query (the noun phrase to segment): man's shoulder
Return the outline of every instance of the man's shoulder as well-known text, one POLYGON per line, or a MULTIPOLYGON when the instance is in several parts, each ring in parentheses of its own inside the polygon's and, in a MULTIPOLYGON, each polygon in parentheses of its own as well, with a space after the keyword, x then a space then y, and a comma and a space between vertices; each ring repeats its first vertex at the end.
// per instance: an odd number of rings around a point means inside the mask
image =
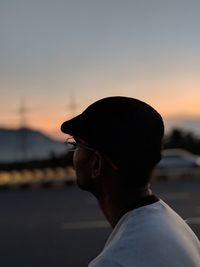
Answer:
POLYGON ((115 260, 104 257, 101 257, 101 255, 98 256, 98 257, 93 260, 93 261, 89 263, 88 267, 126 267, 115 260))
POLYGON ((90 267, 113 267, 136 266, 170 266, 177 261, 184 262, 186 266, 200 266, 195 263, 199 261, 200 244, 194 234, 181 217, 172 210, 167 204, 162 201, 158 202, 132 211, 125 215, 118 223, 113 231, 100 255, 92 261, 90 267), (166 250, 168 253, 169 257, 166 257, 166 250), (187 257, 186 255, 185 251, 187 251, 187 257))

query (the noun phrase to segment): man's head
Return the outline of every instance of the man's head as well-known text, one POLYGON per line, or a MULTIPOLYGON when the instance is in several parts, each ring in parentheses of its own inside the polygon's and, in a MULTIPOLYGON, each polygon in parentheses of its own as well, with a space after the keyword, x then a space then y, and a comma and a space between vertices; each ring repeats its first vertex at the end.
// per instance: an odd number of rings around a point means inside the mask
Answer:
MULTIPOLYGON (((132 185, 142 187, 148 184, 151 172, 160 159, 161 155, 162 140, 164 133, 164 127, 162 118, 158 112, 149 105, 139 100, 129 97, 115 96, 102 99, 92 104, 82 113, 74 118, 63 123, 61 127, 62 131, 74 137, 79 143, 87 146, 81 150, 85 155, 88 148, 88 159, 93 160, 93 164, 96 166, 99 159, 102 163, 102 157, 105 163, 109 163, 113 172, 117 173, 122 184, 132 185)), ((76 151, 75 158, 75 168, 78 177, 80 168, 77 166, 82 159, 79 159, 76 151)), ((85 167, 87 170, 87 161, 86 159, 85 167)))

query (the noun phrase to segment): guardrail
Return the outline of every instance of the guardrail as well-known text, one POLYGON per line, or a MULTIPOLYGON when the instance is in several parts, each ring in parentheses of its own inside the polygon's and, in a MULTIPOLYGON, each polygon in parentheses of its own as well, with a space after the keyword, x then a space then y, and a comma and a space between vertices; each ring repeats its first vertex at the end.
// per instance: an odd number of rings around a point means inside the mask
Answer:
POLYGON ((189 168, 186 167, 182 168, 156 168, 153 173, 153 176, 155 180, 194 180, 199 179, 200 181, 200 168, 189 168))
POLYGON ((41 187, 56 186, 61 186, 74 184, 76 182, 75 173, 73 169, 74 168, 67 166, 69 167, 44 168, 42 169, 33 169, 29 170, 29 169, 20 170, 4 171, 0 171, 0 188, 11 188, 9 187, 15 188, 24 187, 24 188, 28 187, 35 188, 41 187))
MULTIPOLYGON (((65 167, 45 168, 26 169, 20 170, 0 171, 0 189, 15 188, 30 188, 51 187, 62 187, 66 185, 72 185, 76 183, 76 177, 74 169, 70 166, 65 167)), ((196 179, 200 180, 200 168, 180 168, 162 169, 156 168, 153 173, 153 180, 172 180, 170 181, 177 180, 196 180, 196 179)))

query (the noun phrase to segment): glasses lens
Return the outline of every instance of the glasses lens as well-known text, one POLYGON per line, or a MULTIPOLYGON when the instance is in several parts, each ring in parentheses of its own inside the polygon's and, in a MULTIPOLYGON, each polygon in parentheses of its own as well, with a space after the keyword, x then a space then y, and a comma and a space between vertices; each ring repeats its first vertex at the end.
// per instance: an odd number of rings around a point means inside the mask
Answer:
POLYGON ((65 142, 68 147, 69 151, 74 151, 76 149, 77 145, 77 144, 74 138, 73 137, 69 137, 66 141, 67 142, 65 142))

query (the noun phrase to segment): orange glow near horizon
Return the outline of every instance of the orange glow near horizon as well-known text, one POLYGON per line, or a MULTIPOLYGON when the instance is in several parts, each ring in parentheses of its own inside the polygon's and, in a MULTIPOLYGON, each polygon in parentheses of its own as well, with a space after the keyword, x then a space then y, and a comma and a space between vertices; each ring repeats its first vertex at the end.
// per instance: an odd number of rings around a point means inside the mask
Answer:
MULTIPOLYGON (((187 102, 182 98, 180 102, 178 103, 173 102, 169 103, 165 102, 166 103, 157 103, 153 105, 153 103, 149 103, 157 109, 162 116, 164 120, 168 118, 177 118, 175 117, 187 118, 189 117, 193 119, 196 118, 200 118, 200 109, 198 105, 197 104, 198 100, 197 98, 196 103, 192 102, 194 103, 187 102), (189 104, 184 104, 187 103, 189 104)), ((32 127, 37 130, 40 130, 48 135, 52 137, 61 140, 65 140, 67 136, 60 131, 60 127, 63 121, 64 121, 71 118, 73 116, 68 115, 64 116, 58 116, 56 113, 53 118, 49 118, 48 114, 47 117, 43 116, 42 118, 38 118, 36 121, 32 121, 28 126, 32 127)))
MULTIPOLYGON (((133 87, 133 83, 124 83, 124 87, 120 84, 111 84, 109 89, 105 86, 104 90, 100 90, 101 85, 96 85, 97 92, 91 91, 90 87, 85 95, 81 92, 77 96, 77 107, 75 115, 80 113, 89 105, 98 99, 111 95, 125 95, 140 99, 150 104, 162 115, 164 119, 171 117, 192 118, 200 118, 200 83, 192 84, 191 89, 188 83, 184 84, 180 83, 180 82, 172 86, 170 82, 159 81, 159 82, 150 84, 141 82, 133 87), (138 91, 134 88, 138 88, 138 91)), ((62 122, 73 117, 68 108, 68 111, 65 103, 69 102, 69 98, 64 99, 62 91, 61 97, 54 102, 53 95, 48 97, 47 101, 45 103, 46 95, 42 96, 40 105, 41 109, 34 108, 34 104, 37 107, 36 100, 31 103, 32 107, 26 114, 27 127, 42 131, 52 137, 64 140, 65 136, 60 130, 60 126, 62 122)), ((16 103, 13 98, 6 107, 6 98, 3 107, 0 108, 1 119, 0 120, 0 127, 17 128, 20 126, 20 117, 16 107, 16 103), (14 110, 11 113, 10 110, 14 110)), ((30 104, 27 101, 27 106, 30 104)))
MULTIPOLYGON (((185 95, 180 95, 176 100, 172 99, 170 102, 170 99, 161 99, 157 100, 156 97, 152 96, 150 101, 147 100, 149 99, 139 98, 146 102, 153 106, 162 116, 167 117, 186 116, 196 117, 200 117, 200 95, 191 96, 185 95)), ((37 116, 32 117, 27 114, 27 122, 28 120, 27 126, 35 128, 40 128, 49 131, 50 129, 54 129, 64 121, 74 116, 66 112, 62 112, 62 115, 59 109, 57 107, 53 113, 51 108, 48 109, 40 115, 38 112, 37 116)), ((9 115, 2 112, 0 123, 1 126, 10 127, 19 127, 20 120, 15 113, 15 119, 9 115)), ((83 111, 85 107, 83 109, 79 109, 78 114, 83 111)))

